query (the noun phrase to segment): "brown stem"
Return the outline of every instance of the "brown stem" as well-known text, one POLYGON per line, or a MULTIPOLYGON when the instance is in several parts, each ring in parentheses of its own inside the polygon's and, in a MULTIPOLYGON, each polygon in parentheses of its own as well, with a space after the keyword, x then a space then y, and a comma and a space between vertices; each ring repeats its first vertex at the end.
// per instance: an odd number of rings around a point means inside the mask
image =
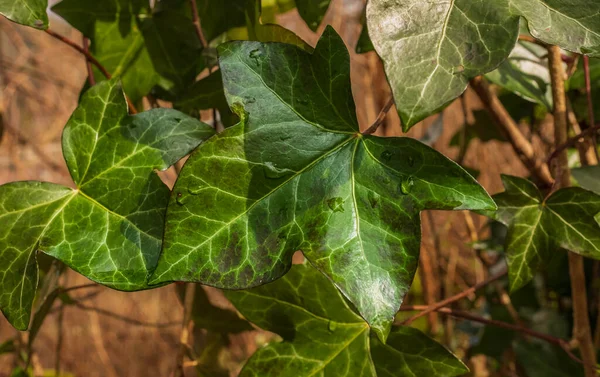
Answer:
POLYGON ((523 41, 537 44, 541 46, 545 47, 548 45, 543 42, 531 36, 527 35, 519 35, 518 39, 521 41, 523 41))
MULTIPOLYGON (((454 310, 449 308, 437 308, 436 311, 440 313, 450 315, 459 318, 461 318, 476 322, 503 328, 518 332, 547 342, 559 346, 567 353, 570 358, 579 363, 584 364, 584 362, 571 352, 568 342, 566 340, 532 330, 528 328, 500 321, 481 317, 466 312, 454 310)), ((400 311, 421 311, 428 310, 430 307, 423 305, 415 305, 411 306, 404 306, 400 308, 400 311)))
POLYGON ((402 325, 408 325, 417 319, 432 312, 449 305, 454 302, 459 300, 472 294, 478 290, 497 280, 501 278, 507 274, 507 269, 505 268, 501 272, 487 279, 460 293, 450 297, 435 304, 427 307, 421 312, 413 316, 402 322, 402 325))
MULTIPOLYGON (((86 59, 86 68, 88 75, 88 81, 91 86, 94 86, 96 83, 92 67, 92 65, 89 59, 86 59)), ((89 54, 89 39, 84 36, 82 38, 82 43, 83 49, 85 52, 89 54)))
POLYGON ((568 148, 574 146, 583 139, 588 136, 593 136, 600 129, 600 125, 595 125, 597 126, 590 127, 583 131, 579 134, 571 138, 566 140, 562 143, 557 145, 554 151, 548 159, 548 163, 549 163, 558 156, 564 151, 568 148))
MULTIPOLYGON (((102 64, 87 51, 76 43, 68 38, 57 33, 49 29, 46 29, 45 32, 56 39, 68 45, 79 52, 84 55, 87 60, 98 68, 107 79, 111 79, 113 77, 111 75, 102 64)), ((137 114, 138 112, 134 105, 128 97, 125 97, 131 114, 137 114)))
POLYGON ((366 135, 370 135, 376 132, 379 127, 384 123, 386 116, 389 111, 394 103, 394 101, 393 97, 390 97, 390 98, 378 115, 377 118, 373 124, 366 130, 361 134, 366 135))
POLYGON ((180 337, 180 348, 177 357, 176 368, 173 374, 176 377, 184 377, 184 361, 186 352, 188 348, 190 332, 190 324, 192 316, 196 285, 191 283, 186 285, 184 300, 183 307, 184 305, 184 315, 182 323, 182 329, 180 337))
MULTIPOLYGON (((584 261, 582 256, 569 252, 568 256, 569 262, 569 270, 572 292, 574 325, 573 335, 579 345, 584 364, 585 377, 596 377, 596 356, 591 334, 591 329, 588 314, 587 292, 585 278, 584 261)), ((567 143, 568 122, 566 97, 564 83, 565 75, 560 48, 556 46, 548 46, 548 52, 549 64, 552 88, 554 107, 555 142, 557 146, 567 143)), ((557 188, 570 186, 570 174, 568 163, 567 153, 563 150, 557 155, 553 165, 557 188)))
POLYGON ((196 0, 189 0, 189 2, 192 14, 192 18, 196 33, 203 47, 203 48, 207 48, 208 44, 202 30, 201 23, 199 16, 196 0))
POLYGON ((551 175, 547 165, 537 159, 532 145, 520 131, 517 124, 512 118, 497 96, 491 89, 488 83, 481 77, 476 77, 471 82, 471 87, 475 90, 501 130, 505 135, 524 164, 538 180, 548 187, 552 186, 554 180, 551 175))
MULTIPOLYGON (((589 57, 584 54, 583 59, 584 73, 586 90, 588 109, 588 113, 589 123, 592 127, 596 125, 595 121, 593 101, 592 94, 591 82, 589 62, 589 57)), ((596 147, 597 145, 597 140, 596 133, 592 133, 592 141, 594 146, 594 150, 597 159, 600 158, 596 147)))

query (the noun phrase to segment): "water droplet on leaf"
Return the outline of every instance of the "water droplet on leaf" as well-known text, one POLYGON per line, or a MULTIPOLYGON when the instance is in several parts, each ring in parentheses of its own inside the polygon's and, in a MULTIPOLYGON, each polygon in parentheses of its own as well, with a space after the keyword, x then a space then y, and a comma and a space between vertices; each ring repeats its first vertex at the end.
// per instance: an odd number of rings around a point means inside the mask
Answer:
POLYGON ((344 206, 344 200, 340 197, 335 197, 327 200, 327 204, 332 211, 337 212, 344 212, 343 204, 344 206))
POLYGON ((188 192, 193 195, 198 195, 203 189, 203 187, 201 186, 197 186, 195 187, 190 187, 188 188, 188 192))
POLYGON ((180 192, 176 194, 176 203, 179 205, 183 206, 184 204, 182 200, 182 193, 180 192))
POLYGON ((412 188, 414 185, 414 180, 412 177, 408 177, 408 178, 402 180, 400 187, 402 194, 407 195, 411 192, 412 188))
POLYGON ((452 73, 456 75, 457 74, 463 73, 465 71, 465 67, 463 65, 459 65, 455 67, 454 67, 452 71, 452 73))
POLYGON ((258 65, 262 59, 263 55, 262 51, 258 49, 255 49, 250 52, 249 57, 255 61, 255 65, 256 63, 258 65))
POLYGON ((388 161, 390 161, 393 155, 392 152, 385 150, 387 151, 383 151, 380 156, 383 160, 388 161))

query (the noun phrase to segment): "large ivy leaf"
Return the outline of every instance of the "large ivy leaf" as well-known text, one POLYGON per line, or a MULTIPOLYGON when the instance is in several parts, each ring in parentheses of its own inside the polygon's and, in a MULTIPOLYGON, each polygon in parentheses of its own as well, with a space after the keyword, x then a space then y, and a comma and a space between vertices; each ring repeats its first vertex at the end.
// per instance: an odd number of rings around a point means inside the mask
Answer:
POLYGON ((370 0, 367 7, 367 17, 370 35, 376 50, 383 60, 405 130, 444 107, 464 91, 470 78, 493 70, 507 57, 515 44, 519 30, 519 17, 523 16, 527 20, 531 34, 544 42, 555 44, 572 51, 600 56, 600 3, 586 0, 501 0, 497 1, 447 0, 419 1, 370 0))
POLYGON ((420 244, 420 210, 429 209, 496 208, 487 193, 460 167, 436 151, 411 138, 384 138, 360 135, 351 91, 349 55, 341 38, 328 26, 313 55, 287 44, 248 42, 233 42, 220 46, 220 63, 227 99, 242 120, 240 125, 230 128, 194 152, 182 171, 170 203, 162 256, 153 278, 154 283, 177 280, 194 281, 223 288, 241 289, 259 285, 281 277, 290 267, 293 253, 299 249, 340 288, 383 339, 412 281, 417 264, 420 244))
POLYGON ((62 261, 75 270, 97 282, 119 290, 136 290, 146 288, 147 277, 154 269, 160 252, 166 206, 168 202, 169 190, 154 173, 154 169, 166 169, 214 132, 211 127, 172 109, 158 109, 131 116, 127 116, 127 106, 120 86, 113 80, 104 82, 92 88, 85 94, 66 126, 63 135, 63 151, 67 164, 77 188, 73 189, 50 183, 36 182, 16 182, 0 186, 0 295, 0 308, 11 323, 19 329, 27 328, 32 302, 38 282, 36 251, 40 250, 62 261))
POLYGON ((564 188, 555 192, 545 200, 534 184, 526 179, 504 175, 502 178, 506 191, 493 197, 499 208, 493 217, 508 226, 506 245, 510 285, 512 291, 520 288, 532 279, 537 269, 563 248, 591 258, 600 259, 600 225, 593 219, 600 211, 600 195, 577 187, 564 188))
POLYGON ((286 276, 276 282, 246 291, 228 292, 227 295, 242 314, 263 329, 277 333, 283 338, 283 342, 271 344, 257 351, 242 370, 240 377, 259 376, 297 377, 310 376, 364 376, 455 376, 464 374, 468 371, 464 364, 442 346, 424 335, 419 330, 408 327, 397 327, 391 332, 386 345, 382 343, 374 336, 370 336, 369 327, 360 316, 356 315, 326 277, 308 265, 295 265, 286 276))
POLYGON ((594 166, 587 166, 576 168, 571 169, 571 173, 581 187, 594 192, 600 195, 600 165, 596 165, 594 166))
POLYGON ((453 1, 437 0, 432 1, 410 0, 401 2, 389 0, 370 0, 367 6, 367 17, 369 34, 376 50, 383 60, 405 131, 419 121, 443 108, 463 92, 472 77, 493 70, 507 57, 517 40, 519 19, 510 12, 505 0, 491 3, 487 1, 457 0, 453 1))
POLYGON ((47 0, 0 0, 0 14, 1 14, 10 20, 21 24, 37 28, 44 29, 48 28, 48 17, 46 11, 48 4, 47 0))

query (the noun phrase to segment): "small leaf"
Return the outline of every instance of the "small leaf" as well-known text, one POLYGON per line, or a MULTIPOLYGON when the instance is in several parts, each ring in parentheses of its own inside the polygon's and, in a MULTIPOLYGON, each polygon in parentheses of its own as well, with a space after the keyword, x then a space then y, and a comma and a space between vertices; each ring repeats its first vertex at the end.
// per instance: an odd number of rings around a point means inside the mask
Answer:
POLYGON ((509 227, 507 236, 506 247, 511 291, 518 289, 531 280, 538 267, 548 262, 552 256, 563 248, 590 258, 600 259, 600 226, 593 219, 600 211, 600 195, 577 187, 564 188, 555 192, 545 201, 535 185, 525 179, 504 175, 502 178, 506 191, 493 197, 499 207, 497 213, 490 215, 509 227))
POLYGON ((442 346, 424 335, 419 330, 407 327, 395 328, 390 334, 387 344, 381 343, 376 336, 369 336, 369 328, 360 316, 356 315, 328 279, 309 265, 294 265, 287 275, 278 281, 251 290, 225 293, 243 315, 263 329, 277 333, 283 338, 283 342, 271 344, 257 351, 242 370, 240 377, 265 376, 292 377, 315 376, 410 376, 455 376, 464 374, 469 370, 453 355, 442 346))
POLYGON ((327 11, 329 8, 331 0, 296 0, 295 2, 299 13, 311 30, 316 31, 319 26, 323 20, 327 11))
POLYGON ((40 29, 46 29, 48 26, 48 17, 46 11, 48 4, 47 0, 0 0, 0 14, 1 14, 10 20, 20 24, 40 29))
POLYGON ((514 350, 519 364, 527 374, 528 377, 584 377, 584 372, 582 365, 569 358, 563 350, 557 346, 535 342, 531 343, 523 340, 518 340, 514 342, 514 350))
POLYGON ((70 267, 96 282, 121 290, 137 290, 147 288, 146 280, 156 265, 161 247, 164 215, 170 191, 153 171, 166 169, 215 132, 211 127, 172 109, 158 109, 131 116, 127 115, 127 105, 121 89, 116 80, 103 82, 87 91, 63 131, 63 153, 77 189, 73 189, 49 183, 35 182, 16 182, 0 186, 0 278, 0 309, 17 329, 27 329, 33 299, 38 283, 38 269, 35 253, 39 250, 62 261, 70 267))
POLYGON ((495 205, 480 185, 460 167, 436 151, 413 139, 363 136, 359 132, 351 90, 349 56, 344 43, 331 27, 327 27, 313 55, 283 43, 231 42, 220 47, 220 66, 230 107, 241 117, 241 124, 228 129, 194 152, 184 167, 174 189, 169 208, 164 248, 159 265, 152 279, 153 283, 172 281, 193 281, 228 289, 243 289, 263 284, 281 277, 290 268, 293 253, 301 249, 309 260, 328 276, 358 309, 382 339, 386 337, 394 317, 412 281, 417 265, 420 246, 420 211, 427 209, 494 209, 495 205))
POLYGON ((16 349, 15 344, 15 340, 14 342, 13 338, 2 343, 0 343, 0 355, 11 353, 15 352, 16 349))
POLYGON ((405 132, 424 118, 439 111, 461 94, 472 77, 495 69, 509 54, 517 40, 519 19, 510 12, 508 6, 495 2, 463 0, 426 2, 419 0, 396 1, 382 0, 369 0, 367 7, 367 18, 370 37, 376 50, 383 60, 405 132))
POLYGON ((594 192, 600 195, 600 164, 595 166, 587 166, 576 168, 571 169, 571 173, 579 185, 583 188, 594 192))

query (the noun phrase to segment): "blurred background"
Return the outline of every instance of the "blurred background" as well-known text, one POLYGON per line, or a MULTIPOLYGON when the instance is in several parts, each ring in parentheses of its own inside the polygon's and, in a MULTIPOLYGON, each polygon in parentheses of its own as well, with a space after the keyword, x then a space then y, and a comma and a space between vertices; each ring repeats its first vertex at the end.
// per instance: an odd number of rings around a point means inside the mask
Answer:
MULTIPOLYGON (((168 376, 173 372, 179 347, 183 313, 177 284, 158 289, 135 293, 122 293, 99 287, 77 290, 56 301, 32 347, 34 372, 36 376, 53 376, 57 367, 63 376, 107 377, 168 376)), ((76 104, 87 77, 84 58, 71 48, 44 33, 12 23, 0 16, 0 184, 13 181, 38 180, 73 186, 61 152, 61 132, 76 104)), ((503 256, 494 242, 495 237, 502 237, 502 229, 490 227, 485 218, 464 212, 424 212, 423 217, 423 238, 419 272, 406 302, 410 304, 430 304, 457 293, 482 281, 502 263, 503 256)), ((464 96, 441 113, 425 120, 411 130, 408 136, 422 140, 469 169, 490 193, 502 191, 500 173, 525 176, 527 172, 509 145, 505 143, 482 111, 480 102, 475 94, 468 89, 464 96)), ((364 2, 360 0, 334 0, 323 23, 316 33, 312 32, 294 10, 278 15, 278 22, 314 46, 326 23, 332 25, 343 37, 351 53, 353 89, 359 119, 363 129, 372 124, 391 95, 380 60, 374 52, 363 54, 354 53, 360 33, 364 2)), ((516 360, 524 355, 522 350, 502 338, 506 330, 488 330, 434 313, 413 323, 454 351, 470 366, 472 376, 521 376, 516 360)), ((192 337, 198 361, 186 363, 186 375, 237 375, 244 361, 273 336, 260 330, 236 331, 215 334, 197 327, 192 337)), ((537 304, 540 293, 523 291, 519 302, 512 302, 505 290, 505 282, 489 285, 484 293, 467 297, 460 307, 487 316, 504 316, 514 323, 538 314, 537 322, 560 327, 555 331, 570 333, 569 317, 547 322, 540 312, 540 305, 568 307, 569 303, 562 295, 545 292, 541 305, 537 304)), ((527 121, 521 123, 523 131, 543 154, 548 151, 552 136, 551 118, 537 115, 535 134, 527 121)), ((82 35, 51 12, 51 29, 79 43, 82 35)), ((392 109, 378 132, 389 137, 402 135, 398 115, 392 109)), ((15 338, 21 344, 27 344, 28 333, 17 333, 0 315, 0 342, 15 338)), ((61 276, 60 284, 65 287, 87 284, 88 280, 72 271, 61 276)), ((0 354, 0 376, 9 376, 15 361, 14 353, 0 354)), ((232 308, 218 291, 207 288, 208 300, 217 307, 232 308)), ((166 183, 173 184, 175 172, 161 174, 166 183)), ((202 112, 203 121, 212 122, 212 111, 202 112)), ((201 299, 195 310, 202 311, 201 299)))

